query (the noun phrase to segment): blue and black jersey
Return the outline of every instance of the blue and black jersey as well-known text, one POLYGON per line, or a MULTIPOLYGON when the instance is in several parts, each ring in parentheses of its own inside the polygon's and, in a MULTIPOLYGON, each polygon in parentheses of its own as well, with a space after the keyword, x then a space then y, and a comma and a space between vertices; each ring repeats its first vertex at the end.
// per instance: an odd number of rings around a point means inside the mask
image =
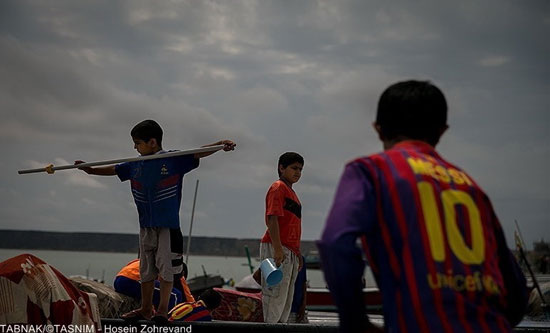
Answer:
MULTIPOLYGON (((179 215, 183 184, 183 176, 190 171, 198 167, 200 161, 192 155, 179 156, 149 160, 123 163, 116 165, 115 170, 121 181, 131 180, 131 189, 138 211, 140 227, 155 227, 180 228, 179 215)), ((159 154, 164 153, 162 150, 159 154)))

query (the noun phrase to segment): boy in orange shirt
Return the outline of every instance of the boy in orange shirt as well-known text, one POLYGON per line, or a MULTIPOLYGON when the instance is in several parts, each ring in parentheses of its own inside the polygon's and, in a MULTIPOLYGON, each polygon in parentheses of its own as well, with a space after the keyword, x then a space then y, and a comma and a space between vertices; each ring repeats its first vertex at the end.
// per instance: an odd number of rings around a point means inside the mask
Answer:
POLYGON ((283 272, 283 280, 275 286, 268 286, 263 277, 262 282, 262 297, 264 321, 270 323, 286 323, 290 314, 294 291, 294 284, 299 271, 303 263, 300 251, 301 227, 301 204, 292 187, 300 178, 304 163, 303 157, 293 152, 287 152, 280 156, 278 163, 279 180, 275 181, 269 189, 266 198, 266 207, 265 220, 267 228, 260 245, 260 256, 262 260, 266 258, 273 258, 277 267, 280 267, 283 272))
MULTIPOLYGON (((133 259, 118 272, 113 284, 115 291, 141 300, 140 263, 139 259, 133 259)), ((171 309, 177 304, 184 302, 194 302, 195 300, 186 282, 187 274, 187 268, 185 264, 183 274, 174 274, 174 285, 169 297, 168 308, 171 309)), ((160 301, 160 284, 159 279, 155 280, 155 285, 153 293, 153 304, 157 309, 160 301)))

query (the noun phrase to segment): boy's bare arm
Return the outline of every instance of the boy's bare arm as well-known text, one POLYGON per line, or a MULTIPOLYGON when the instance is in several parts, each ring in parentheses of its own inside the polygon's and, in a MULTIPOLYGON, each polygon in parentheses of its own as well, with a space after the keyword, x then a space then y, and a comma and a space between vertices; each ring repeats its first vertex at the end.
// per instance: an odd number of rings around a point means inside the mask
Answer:
MULTIPOLYGON (((116 175, 115 169, 115 165, 110 165, 112 166, 96 167, 86 167, 80 168, 78 169, 82 170, 88 174, 97 175, 107 176, 111 176, 116 175)), ((78 160, 73 163, 76 165, 80 164, 85 163, 84 161, 78 160)))
POLYGON ((272 244, 274 251, 274 258, 276 266, 280 266, 284 259, 284 254, 280 237, 279 226, 278 221, 278 217, 270 215, 268 218, 267 225, 271 240, 272 240, 272 244))
MULTIPOLYGON (((220 141, 210 144, 202 146, 203 147, 209 147, 219 145, 224 145, 223 151, 230 151, 234 150, 236 145, 233 141, 229 140, 220 140, 220 141)), ((194 158, 199 159, 213 154, 215 151, 211 152, 207 152, 194 154, 194 158)))

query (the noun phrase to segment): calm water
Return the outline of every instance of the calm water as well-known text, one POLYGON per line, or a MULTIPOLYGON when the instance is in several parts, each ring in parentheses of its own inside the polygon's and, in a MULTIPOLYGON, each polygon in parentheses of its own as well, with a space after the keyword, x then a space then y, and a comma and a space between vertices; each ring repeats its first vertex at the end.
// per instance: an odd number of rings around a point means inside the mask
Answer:
MULTIPOLYGON (((106 284, 112 285, 114 278, 120 269, 127 263, 136 258, 136 255, 131 253, 117 253, 95 252, 39 250, 0 249, 0 262, 10 258, 24 253, 28 253, 32 254, 48 263, 67 276, 76 275, 82 275, 104 280, 106 284)), ((195 256, 191 255, 188 262, 189 272, 189 278, 203 274, 202 265, 208 274, 219 274, 227 280, 232 278, 237 282, 250 273, 246 257, 195 256)), ((308 270, 307 275, 311 287, 326 287, 322 273, 318 270, 308 270)), ((366 276, 367 286, 374 286, 373 278, 368 270, 366 276)), ((252 258, 252 265, 258 268, 259 262, 252 258)))

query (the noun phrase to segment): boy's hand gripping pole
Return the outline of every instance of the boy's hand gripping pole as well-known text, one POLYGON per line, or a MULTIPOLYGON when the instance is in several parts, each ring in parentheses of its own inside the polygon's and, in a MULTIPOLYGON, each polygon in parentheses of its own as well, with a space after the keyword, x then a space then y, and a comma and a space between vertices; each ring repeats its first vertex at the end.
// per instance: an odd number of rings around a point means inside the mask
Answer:
POLYGON ((126 162, 149 160, 194 154, 208 152, 214 152, 223 149, 225 145, 217 145, 215 146, 203 147, 181 151, 167 152, 168 153, 150 155, 128 158, 83 163, 75 165, 69 165, 55 166, 51 164, 43 168, 20 170, 19 169, 18 174, 25 174, 45 172, 52 174, 58 170, 76 169, 85 167, 89 167, 116 164, 126 162))

